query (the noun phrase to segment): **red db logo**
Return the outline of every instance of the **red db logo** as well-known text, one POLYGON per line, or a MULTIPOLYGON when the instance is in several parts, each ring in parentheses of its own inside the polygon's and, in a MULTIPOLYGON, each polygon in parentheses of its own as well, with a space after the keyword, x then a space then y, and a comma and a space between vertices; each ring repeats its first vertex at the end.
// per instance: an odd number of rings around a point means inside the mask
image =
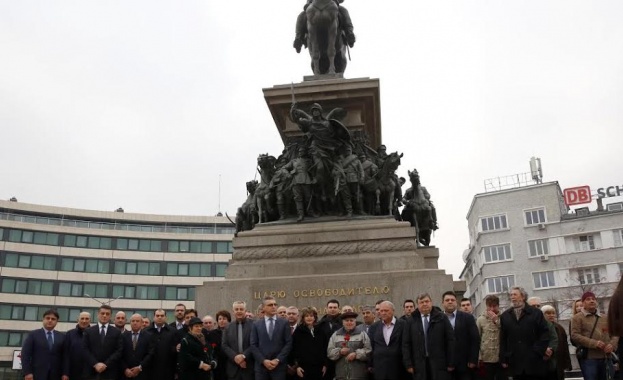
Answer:
POLYGON ((582 187, 577 187, 565 189, 563 192, 565 203, 568 206, 590 203, 592 200, 590 186, 580 186, 582 187))

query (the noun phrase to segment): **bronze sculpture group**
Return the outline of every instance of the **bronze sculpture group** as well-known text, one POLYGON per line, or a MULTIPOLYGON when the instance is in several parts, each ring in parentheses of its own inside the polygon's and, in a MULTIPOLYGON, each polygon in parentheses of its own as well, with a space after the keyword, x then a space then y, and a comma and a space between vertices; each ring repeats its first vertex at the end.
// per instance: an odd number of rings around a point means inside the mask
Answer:
MULTIPOLYGON (((429 246, 432 232, 438 228, 435 208, 425 187, 421 186, 418 170, 408 171, 411 186, 403 196, 402 188, 406 180, 395 175, 403 155, 396 152, 388 154, 384 144, 375 149, 370 148, 364 132, 350 132, 340 121, 347 115, 343 108, 335 108, 325 115, 321 106, 315 103, 310 106, 308 114, 297 106, 293 92, 289 117, 299 128, 303 135, 299 137, 288 137, 282 154, 277 158, 268 154, 260 154, 257 159, 257 171, 260 179, 247 182, 247 199, 238 210, 236 217, 236 233, 252 229, 257 224, 291 219, 301 223, 306 217, 339 216, 350 218, 354 215, 369 216, 392 216, 399 220, 409 221, 416 231, 417 243, 429 246)), ((353 47, 355 40, 352 21, 348 12, 341 4, 344 0, 307 0, 304 9, 297 18, 294 47, 299 54, 303 45, 310 50, 312 71, 316 75, 343 73, 346 67, 348 48, 353 47)))
POLYGON ((431 232, 437 228, 435 209, 425 188, 420 185, 417 170, 409 172, 412 187, 403 196, 401 188, 405 181, 396 175, 403 154, 395 152, 388 154, 384 145, 374 149, 368 146, 366 139, 359 136, 354 137, 340 121, 347 113, 338 107, 324 115, 322 107, 318 104, 311 105, 309 114, 301 109, 294 103, 290 111, 290 119, 297 124, 303 133, 301 138, 285 142, 286 146, 279 158, 266 154, 259 154, 257 161, 257 169, 260 179, 247 182, 247 199, 239 209, 236 218, 236 232, 252 229, 256 224, 288 219, 292 215, 298 223, 306 218, 329 215, 349 218, 354 215, 391 216, 410 222, 412 226, 416 227, 418 242, 427 246, 430 242, 431 232), (404 204, 404 208, 400 214, 399 207, 404 204))

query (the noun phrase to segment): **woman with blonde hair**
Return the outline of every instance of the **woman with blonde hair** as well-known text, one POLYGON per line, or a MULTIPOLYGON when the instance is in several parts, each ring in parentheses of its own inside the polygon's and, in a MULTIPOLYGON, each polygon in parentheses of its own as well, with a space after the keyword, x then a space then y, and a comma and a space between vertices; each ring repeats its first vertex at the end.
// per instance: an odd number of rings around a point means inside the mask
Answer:
MULTIPOLYGON (((558 340, 558 346, 551 360, 550 372, 559 380, 563 380, 565 377, 564 371, 572 369, 567 337, 565 330, 557 321, 557 314, 555 308, 550 305, 545 305, 540 308, 546 320, 554 326, 558 340)), ((553 376, 549 377, 553 379, 553 376)))

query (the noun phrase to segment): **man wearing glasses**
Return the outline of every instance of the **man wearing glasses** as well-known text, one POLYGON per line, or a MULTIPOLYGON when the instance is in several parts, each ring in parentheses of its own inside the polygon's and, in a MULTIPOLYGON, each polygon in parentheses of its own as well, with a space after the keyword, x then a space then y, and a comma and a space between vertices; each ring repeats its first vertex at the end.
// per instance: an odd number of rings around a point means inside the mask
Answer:
POLYGON ((264 297, 263 304, 264 317, 254 322, 251 334, 251 348, 255 362, 255 380, 286 380, 286 372, 287 358, 291 350, 292 344, 290 329, 287 319, 277 318, 277 304, 274 297, 264 297))

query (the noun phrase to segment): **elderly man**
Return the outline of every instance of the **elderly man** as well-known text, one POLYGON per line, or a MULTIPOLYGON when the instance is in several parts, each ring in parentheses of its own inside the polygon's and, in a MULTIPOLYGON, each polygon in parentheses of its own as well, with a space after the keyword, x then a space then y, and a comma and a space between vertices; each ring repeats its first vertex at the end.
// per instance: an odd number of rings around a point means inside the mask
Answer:
POLYGON ((253 322, 247 318, 246 303, 243 301, 235 301, 232 306, 233 314, 235 320, 226 327, 223 333, 222 345, 222 349, 227 359, 225 364, 226 368, 227 380, 253 380, 254 376, 254 365, 251 353, 250 340, 253 322))
POLYGON ((83 312, 79 314, 76 327, 67 332, 66 352, 69 362, 69 379, 81 379, 85 371, 85 366, 83 357, 84 353, 83 333, 89 326, 90 328, 91 316, 89 312, 83 312))
POLYGON ((152 362, 155 347, 152 343, 152 337, 150 333, 143 330, 143 317, 139 314, 132 314, 130 321, 130 331, 126 331, 122 334, 123 344, 123 356, 121 362, 121 369, 125 379, 135 379, 139 380, 148 378, 146 370, 148 369, 152 362))
POLYGON ((211 331, 215 329, 215 325, 213 317, 210 315, 205 315, 202 320, 203 328, 208 331, 211 331))
POLYGON ((575 314, 571 321, 571 339, 586 351, 585 357, 578 357, 584 380, 602 380, 606 379, 606 371, 605 357, 609 356, 618 345, 618 338, 610 335, 608 331, 608 324, 607 317, 599 312, 596 299, 595 294, 589 291, 582 294, 582 308, 580 312, 575 314))
POLYGON ((375 328, 370 336, 372 351, 370 363, 375 380, 384 380, 407 379, 408 375, 402 363, 403 359, 402 354, 402 339, 406 321, 395 318, 395 309, 394 304, 389 301, 385 301, 380 304, 379 312, 381 317, 375 328))
POLYGON ((512 376, 514 380, 524 380, 544 377, 547 371, 546 352, 549 342, 549 330, 543 315, 540 310, 525 303, 528 297, 526 291, 520 287, 512 287, 510 293, 511 307, 500 315, 500 362, 503 368, 507 369, 507 375, 512 376))

